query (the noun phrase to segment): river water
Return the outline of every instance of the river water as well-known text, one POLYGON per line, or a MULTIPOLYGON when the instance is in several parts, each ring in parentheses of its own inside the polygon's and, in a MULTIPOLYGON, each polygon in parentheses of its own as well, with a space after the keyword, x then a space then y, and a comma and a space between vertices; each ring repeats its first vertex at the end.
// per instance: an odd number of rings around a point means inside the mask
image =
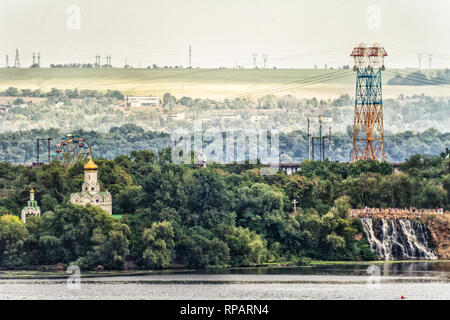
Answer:
MULTIPOLYGON (((317 299, 399 299, 403 296, 407 299, 450 299, 450 262, 404 262, 400 263, 384 263, 371 265, 353 264, 336 264, 299 267, 246 268, 218 269, 203 271, 163 272, 150 275, 134 276, 82 277, 79 283, 65 279, 0 279, 0 299, 162 299, 317 299)), ((0 277, 7 275, 7 272, 1 272, 0 277)))

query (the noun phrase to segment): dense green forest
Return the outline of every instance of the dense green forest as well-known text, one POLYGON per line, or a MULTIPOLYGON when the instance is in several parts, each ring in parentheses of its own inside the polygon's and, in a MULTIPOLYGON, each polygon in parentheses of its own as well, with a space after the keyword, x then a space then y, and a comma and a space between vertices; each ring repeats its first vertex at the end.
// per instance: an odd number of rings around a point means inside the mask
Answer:
MULTIPOLYGON (((170 134, 147 131, 133 124, 127 124, 120 127, 111 128, 108 133, 104 133, 93 131, 78 130, 77 132, 89 142, 92 147, 94 156, 112 159, 121 154, 129 154, 133 150, 148 150, 157 151, 171 146, 171 139, 170 134)), ((415 154, 437 155, 446 148, 450 148, 450 132, 442 133, 434 129, 430 129, 423 132, 416 132, 408 131, 396 134, 387 135, 385 145, 387 162, 401 162, 415 154)), ((36 138, 53 138, 52 147, 52 153, 54 153, 54 145, 67 133, 61 130, 55 129, 44 130, 34 130, 4 133, 0 134, 0 160, 15 163, 31 163, 36 161, 36 138)), ((295 131, 288 133, 279 133, 280 162, 298 161, 304 161, 307 157, 307 133, 302 131, 295 131)), ((339 133, 333 134, 332 153, 332 160, 346 162, 350 160, 352 144, 352 129, 349 127, 346 133, 339 133)), ((46 145, 41 143, 40 156, 41 161, 47 161, 46 145)), ((319 158, 318 145, 316 141, 316 154, 315 159, 319 158)), ((325 151, 328 158, 328 144, 325 151)), ((246 133, 242 129, 236 132, 246 133)), ((209 141, 204 141, 206 146, 209 141)))
POLYGON ((372 161, 362 161, 351 164, 335 162, 305 161, 300 172, 294 175, 260 175, 260 165, 226 165, 212 164, 205 168, 171 163, 171 149, 163 149, 156 153, 152 151, 133 151, 128 155, 121 155, 113 160, 96 159, 101 187, 110 191, 113 197, 113 213, 124 215, 118 220, 96 207, 81 207, 68 204, 70 193, 80 190, 83 179, 83 163, 65 165, 56 161, 37 169, 0 162, 0 266, 8 268, 63 263, 76 263, 84 269, 94 268, 101 265, 109 269, 122 269, 133 265, 143 268, 164 268, 176 266, 198 267, 232 265, 250 265, 271 262, 294 262, 305 265, 311 259, 342 260, 367 260, 376 259, 362 233, 362 225, 358 219, 348 220, 348 209, 352 207, 393 207, 450 208, 450 162, 448 149, 439 156, 411 156, 397 173, 389 164, 372 161), (41 217, 31 217, 25 225, 18 218, 21 208, 26 203, 32 186, 43 213, 41 217), (293 212, 292 199, 300 202, 297 212, 293 212))

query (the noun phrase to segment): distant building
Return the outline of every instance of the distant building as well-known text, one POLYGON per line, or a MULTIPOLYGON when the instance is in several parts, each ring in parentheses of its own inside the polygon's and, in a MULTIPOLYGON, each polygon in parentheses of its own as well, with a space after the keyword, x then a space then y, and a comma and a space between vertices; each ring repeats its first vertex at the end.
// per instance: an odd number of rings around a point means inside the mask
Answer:
POLYGON ((22 210, 21 214, 21 218, 24 223, 26 223, 26 220, 28 216, 32 215, 36 216, 40 216, 41 212, 39 206, 37 205, 37 201, 35 201, 35 198, 34 191, 32 188, 30 191, 30 199, 27 204, 22 210))
POLYGON ((84 167, 85 171, 85 177, 81 192, 71 194, 70 202, 76 205, 80 205, 84 206, 89 203, 94 206, 98 206, 110 214, 112 214, 112 198, 111 194, 107 191, 100 191, 100 186, 97 180, 97 174, 98 168, 96 164, 90 159, 84 167))
POLYGON ((158 97, 154 96, 128 96, 126 100, 127 107, 128 106, 134 107, 153 106, 158 106, 160 105, 160 101, 158 97))

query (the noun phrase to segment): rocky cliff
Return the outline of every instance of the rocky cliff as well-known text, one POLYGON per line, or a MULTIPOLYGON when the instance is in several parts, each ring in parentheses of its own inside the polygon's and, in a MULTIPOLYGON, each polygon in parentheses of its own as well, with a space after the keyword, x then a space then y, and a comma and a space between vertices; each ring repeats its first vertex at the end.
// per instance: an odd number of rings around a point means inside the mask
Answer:
POLYGON ((432 215, 426 218, 425 222, 427 226, 430 231, 431 241, 435 247, 435 251, 438 255, 439 259, 450 259, 450 213, 440 215, 432 215))

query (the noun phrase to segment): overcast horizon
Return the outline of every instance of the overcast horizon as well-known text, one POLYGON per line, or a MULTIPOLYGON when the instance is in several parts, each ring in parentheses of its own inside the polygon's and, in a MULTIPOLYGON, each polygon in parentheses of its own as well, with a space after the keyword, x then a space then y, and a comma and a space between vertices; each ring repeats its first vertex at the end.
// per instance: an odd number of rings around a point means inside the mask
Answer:
POLYGON ((9 55, 9 65, 14 65, 15 48, 19 49, 22 68, 31 65, 33 52, 40 52, 42 65, 77 62, 82 63, 95 63, 95 54, 100 54, 102 64, 106 63, 106 54, 111 54, 113 66, 122 67, 126 62, 134 68, 155 65, 188 67, 188 47, 192 45, 192 66, 201 68, 234 67, 238 65, 247 68, 253 68, 252 54, 257 54, 257 67, 263 67, 263 54, 267 54, 267 68, 324 68, 324 64, 335 68, 352 63, 349 54, 358 43, 381 43, 388 53, 385 66, 393 68, 418 67, 418 53, 423 53, 422 68, 429 68, 428 54, 432 53, 432 68, 445 68, 450 66, 450 43, 448 39, 450 20, 446 18, 450 10, 450 2, 443 0, 356 1, 352 0, 310 2, 289 0, 280 1, 252 0, 243 2, 232 0, 226 2, 199 0, 106 1, 70 0, 3 0, 0 6, 0 34, 4 42, 0 48, 0 67, 5 66, 5 55, 9 55))

